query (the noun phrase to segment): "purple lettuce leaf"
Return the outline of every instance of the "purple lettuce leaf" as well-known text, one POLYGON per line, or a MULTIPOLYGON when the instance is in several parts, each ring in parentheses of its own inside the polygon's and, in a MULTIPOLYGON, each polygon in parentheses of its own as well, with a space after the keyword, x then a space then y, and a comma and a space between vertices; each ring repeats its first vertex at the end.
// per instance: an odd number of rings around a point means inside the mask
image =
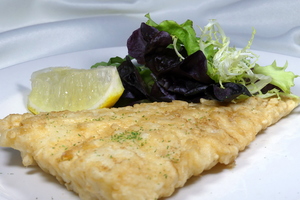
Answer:
POLYGON ((137 66, 134 65, 128 57, 118 68, 119 73, 125 89, 125 91, 119 101, 125 101, 129 104, 140 102, 145 100, 152 101, 162 101, 183 100, 189 102, 200 102, 201 98, 217 100, 223 102, 230 102, 241 94, 251 96, 251 95, 245 86, 234 83, 224 83, 222 88, 207 75, 207 60, 203 52, 199 50, 188 56, 184 46, 177 47, 178 52, 185 58, 179 57, 172 46, 172 36, 168 33, 164 31, 160 31, 155 28, 144 23, 142 23, 139 29, 135 30, 129 38, 127 42, 128 54, 135 59, 140 64, 151 70, 150 74, 152 81, 151 85, 147 85, 140 73, 137 66))

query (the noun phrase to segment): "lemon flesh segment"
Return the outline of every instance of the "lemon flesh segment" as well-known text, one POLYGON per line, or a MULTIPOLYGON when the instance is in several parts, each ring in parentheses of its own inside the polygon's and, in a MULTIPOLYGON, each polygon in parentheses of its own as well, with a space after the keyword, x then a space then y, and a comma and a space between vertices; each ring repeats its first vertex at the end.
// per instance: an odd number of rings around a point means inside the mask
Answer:
POLYGON ((105 66, 91 69, 76 69, 68 67, 52 67, 34 72, 31 77, 31 85, 32 89, 28 99, 28 108, 32 113, 37 114, 41 112, 61 111, 64 110, 76 111, 90 109, 110 107, 116 103, 124 91, 123 85, 116 67, 112 66, 105 66))

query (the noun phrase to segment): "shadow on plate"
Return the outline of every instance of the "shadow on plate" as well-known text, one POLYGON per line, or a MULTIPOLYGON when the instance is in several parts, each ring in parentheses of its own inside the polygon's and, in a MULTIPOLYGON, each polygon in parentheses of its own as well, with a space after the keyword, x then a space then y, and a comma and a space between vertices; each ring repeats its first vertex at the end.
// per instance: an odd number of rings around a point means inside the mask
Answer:
POLYGON ((21 156, 19 151, 11 148, 7 148, 3 147, 5 148, 1 148, 1 152, 2 151, 9 155, 7 157, 9 158, 6 163, 3 163, 3 165, 11 166, 15 166, 24 167, 22 163, 22 161, 21 156))
POLYGON ((26 108, 27 106, 27 100, 29 93, 30 95, 31 89, 27 87, 26 87, 23 85, 18 84, 18 89, 20 94, 21 93, 23 97, 23 103, 26 108))
POLYGON ((24 175, 37 175, 40 177, 42 177, 43 181, 47 182, 48 183, 54 184, 57 186, 55 187, 61 188, 70 196, 75 199, 78 199, 78 196, 74 193, 72 191, 68 191, 64 185, 60 184, 58 180, 53 176, 43 171, 40 167, 36 166, 32 166, 26 167, 22 164, 22 159, 19 151, 11 148, 2 148, 1 146, 0 151, 3 151, 7 158, 7 161, 1 164, 7 167, 15 167, 24 169, 24 175))

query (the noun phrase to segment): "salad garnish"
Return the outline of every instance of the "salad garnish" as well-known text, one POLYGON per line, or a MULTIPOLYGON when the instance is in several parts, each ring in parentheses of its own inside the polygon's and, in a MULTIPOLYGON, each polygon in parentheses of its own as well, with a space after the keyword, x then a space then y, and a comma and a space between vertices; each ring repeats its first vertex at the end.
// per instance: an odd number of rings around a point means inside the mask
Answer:
POLYGON ((258 56, 250 50, 255 34, 255 29, 253 29, 252 35, 248 43, 244 48, 240 49, 230 46, 230 38, 226 36, 223 30, 217 20, 210 20, 208 24, 202 28, 200 26, 200 35, 197 35, 193 25, 193 21, 189 20, 181 24, 171 20, 165 20, 158 24, 152 20, 149 14, 146 14, 147 22, 143 22, 138 29, 134 31, 127 41, 128 55, 124 58, 116 57, 112 58, 107 62, 96 63, 92 68, 105 65, 114 65, 118 67, 118 71, 123 83, 125 90, 116 107, 130 105, 137 103, 144 102, 181 100, 198 103, 201 98, 212 99, 222 102, 230 102, 237 99, 242 99, 255 95, 265 98, 277 95, 279 99, 281 95, 296 96, 291 93, 290 89, 294 84, 294 79, 299 76, 291 72, 284 71, 287 67, 287 62, 283 67, 277 66, 275 60, 271 65, 265 66, 261 66, 257 64, 258 56))

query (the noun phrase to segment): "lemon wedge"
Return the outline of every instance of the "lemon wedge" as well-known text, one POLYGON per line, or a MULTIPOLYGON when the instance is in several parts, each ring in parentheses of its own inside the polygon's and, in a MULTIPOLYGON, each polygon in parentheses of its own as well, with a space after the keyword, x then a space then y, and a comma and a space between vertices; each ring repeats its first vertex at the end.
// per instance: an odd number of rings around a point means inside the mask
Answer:
POLYGON ((90 109, 110 107, 116 103, 124 91, 123 85, 116 67, 110 66, 101 67, 90 69, 76 69, 68 67, 51 67, 34 72, 31 77, 31 85, 32 89, 28 97, 28 110, 35 114, 42 112, 60 111, 65 110, 76 111, 90 109))

